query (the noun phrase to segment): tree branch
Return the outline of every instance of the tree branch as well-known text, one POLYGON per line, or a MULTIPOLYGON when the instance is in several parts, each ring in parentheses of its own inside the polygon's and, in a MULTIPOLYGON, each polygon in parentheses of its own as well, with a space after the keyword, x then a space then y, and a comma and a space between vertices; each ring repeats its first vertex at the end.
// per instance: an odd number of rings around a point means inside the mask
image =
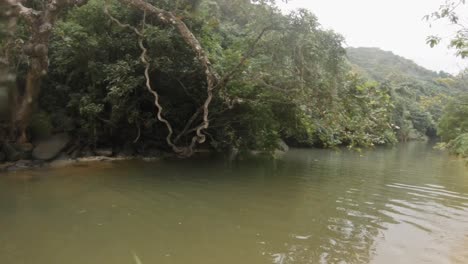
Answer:
POLYGON ((23 18, 30 25, 32 25, 41 14, 42 12, 23 6, 21 2, 18 0, 5 0, 11 7, 13 12, 18 16, 23 18))

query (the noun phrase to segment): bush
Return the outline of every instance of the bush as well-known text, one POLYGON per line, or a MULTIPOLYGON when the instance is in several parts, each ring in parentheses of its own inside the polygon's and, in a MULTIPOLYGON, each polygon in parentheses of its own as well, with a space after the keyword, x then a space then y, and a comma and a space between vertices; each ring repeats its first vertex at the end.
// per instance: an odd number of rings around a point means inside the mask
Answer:
POLYGON ((448 147, 450 152, 453 154, 463 157, 468 157, 468 133, 465 133, 460 135, 450 142, 449 141, 448 147))
POLYGON ((448 105, 445 109, 442 117, 439 123, 438 128, 438 134, 441 136, 442 140, 448 142, 453 140, 465 133, 468 133, 468 94, 464 94, 454 98, 448 105))

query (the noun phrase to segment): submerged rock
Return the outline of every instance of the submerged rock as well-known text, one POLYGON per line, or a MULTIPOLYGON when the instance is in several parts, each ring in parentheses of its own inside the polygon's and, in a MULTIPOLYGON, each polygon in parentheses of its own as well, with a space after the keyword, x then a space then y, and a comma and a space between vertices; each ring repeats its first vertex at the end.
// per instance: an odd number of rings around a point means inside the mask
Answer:
POLYGON ((44 165, 42 161, 26 160, 20 160, 16 162, 9 162, 1 164, 0 165, 0 172, 6 171, 10 172, 13 171, 26 170, 40 168, 44 165))
POLYGON ((32 154, 33 158, 40 160, 49 160, 53 159, 58 156, 63 149, 68 145, 71 139, 69 135, 65 133, 54 135, 48 138, 37 143, 37 145, 34 149, 32 154))
POLYGON ((97 156, 100 156, 109 157, 113 156, 113 150, 111 149, 98 149, 94 151, 97 156))
POLYGON ((48 167, 52 168, 56 168, 65 167, 71 165, 78 162, 76 161, 78 160, 68 159, 58 159, 54 160, 48 164, 48 167))

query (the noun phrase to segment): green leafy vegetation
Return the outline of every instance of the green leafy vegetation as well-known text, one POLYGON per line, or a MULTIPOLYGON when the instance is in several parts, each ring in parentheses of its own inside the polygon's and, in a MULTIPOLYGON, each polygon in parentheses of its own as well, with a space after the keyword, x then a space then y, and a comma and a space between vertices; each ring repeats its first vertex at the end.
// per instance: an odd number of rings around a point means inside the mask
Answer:
MULTIPOLYGON (((454 49, 456 51, 456 55, 462 58, 468 58, 468 27, 465 20, 464 14, 460 11, 466 3, 466 0, 446 0, 444 4, 442 4, 438 10, 424 17, 427 21, 434 22, 438 22, 442 21, 447 22, 456 28, 456 32, 450 37, 449 42, 449 47, 454 49)), ((432 47, 437 45, 441 42, 442 38, 436 35, 432 35, 427 37, 426 43, 432 47)))
POLYGON ((448 104, 440 121, 438 131, 443 141, 447 143, 441 147, 447 148, 453 153, 460 156, 464 157, 468 157, 468 94, 464 94, 455 98, 448 104))
MULTIPOLYGON (((89 0, 86 4, 69 8, 60 13, 53 27, 48 45, 48 61, 47 76, 43 78, 35 112, 28 124, 28 141, 55 133, 66 132, 72 135, 77 148, 86 149, 109 147, 117 150, 129 147, 138 151, 150 148, 171 151, 170 142, 177 146, 188 146, 195 142, 201 143, 197 147, 224 151, 230 149, 274 151, 280 139, 292 146, 305 147, 315 146, 326 147, 348 146, 352 148, 368 147, 436 135, 438 121, 442 115, 442 107, 452 96, 467 86, 460 79, 445 73, 435 73, 421 67, 406 59, 378 49, 350 48, 346 50, 343 46, 343 37, 336 33, 322 28, 314 15, 306 10, 298 10, 289 14, 282 14, 272 1, 215 0, 195 1, 173 1, 153 0, 148 2, 186 26, 200 46, 194 49, 178 26, 167 24, 157 16, 121 4, 133 1, 109 1, 108 11, 114 19, 104 14, 105 1, 89 0), (148 78, 144 78, 145 64, 140 61, 142 46, 147 50, 148 78), (217 85, 208 90, 211 71, 219 75, 217 85), (158 94, 159 112, 153 94, 146 89, 148 85, 158 94), (173 131, 168 137, 168 123, 173 131), (206 57, 196 53, 203 49, 206 57)), ((20 50, 2 44, 2 49, 13 54, 11 64, 18 68, 18 92, 28 91, 31 57, 20 50)), ((28 43, 27 24, 20 20, 15 36, 17 43, 28 43)), ((29 6, 34 7, 36 2, 30 1, 29 6)))
POLYGON ((438 124, 443 112, 443 107, 449 102, 451 97, 456 97, 460 94, 466 93, 467 89, 466 82, 462 75, 455 77, 443 72, 437 73, 425 69, 411 61, 396 55, 390 52, 384 51, 377 48, 347 48, 347 55, 354 71, 359 73, 369 78, 380 82, 384 84, 390 92, 394 106, 393 113, 393 121, 395 126, 399 128, 397 131, 398 138, 402 141, 406 141, 412 139, 421 139, 425 137, 436 137, 438 129, 438 124))
MULTIPOLYGON (((446 84, 451 84, 456 86, 463 90, 453 101, 448 104, 440 121, 439 126, 439 133, 443 141, 442 147, 447 148, 454 154, 464 157, 468 157, 468 139, 466 134, 467 130, 468 111, 466 106, 468 102, 467 91, 468 83, 466 76, 467 70, 461 73, 459 77, 454 83, 452 80, 441 80, 446 84)), ((456 55, 464 59, 468 58, 468 27, 461 11, 466 4, 465 0, 448 0, 436 11, 424 17, 429 22, 439 23, 443 21, 453 26, 456 30, 455 34, 451 35, 449 39, 449 47, 456 51, 456 55)), ((427 44, 433 47, 441 43, 442 37, 435 35, 427 36, 427 44)))

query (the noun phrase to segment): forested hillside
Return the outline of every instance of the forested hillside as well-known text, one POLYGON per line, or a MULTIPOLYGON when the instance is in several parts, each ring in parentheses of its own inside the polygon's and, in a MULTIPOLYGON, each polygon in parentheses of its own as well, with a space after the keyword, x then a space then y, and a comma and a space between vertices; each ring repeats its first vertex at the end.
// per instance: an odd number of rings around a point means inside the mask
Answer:
POLYGON ((394 120, 396 125, 401 128, 396 132, 401 140, 422 138, 425 135, 432 137, 436 136, 438 131, 437 127, 443 112, 444 108, 450 101, 452 97, 456 97, 459 94, 467 91, 468 87, 465 79, 462 74, 455 76, 443 72, 437 73, 426 69, 409 60, 388 51, 384 51, 378 48, 347 48, 347 56, 353 70, 369 79, 377 81, 390 87, 395 108, 394 113, 394 120))
POLYGON ((398 78, 406 78, 419 81, 432 82, 439 78, 449 77, 449 74, 443 72, 437 73, 424 68, 412 61, 403 57, 397 55, 389 51, 385 51, 379 48, 368 48, 362 47, 356 48, 350 47, 346 49, 347 53, 347 56, 351 63, 358 67, 356 69, 361 69, 363 74, 369 78, 379 81, 383 81, 398 78))
POLYGON ((4 120, 2 139, 7 160, 27 157, 35 143, 58 133, 67 133, 73 139, 68 145, 69 152, 79 156, 103 148, 111 148, 113 153, 145 154, 154 150, 170 151, 182 156, 191 156, 197 148, 225 151, 231 149, 273 151, 282 138, 288 145, 330 147, 338 146, 365 147, 436 135, 436 125, 446 99, 460 88, 459 81, 449 75, 432 73, 403 58, 375 49, 344 49, 342 36, 332 31, 324 30, 315 16, 306 9, 283 15, 272 1, 218 0, 195 1, 131 0, 105 1, 97 0, 70 2, 54 8, 37 0, 26 1, 25 5, 38 11, 29 13, 10 0, 19 20, 0 42, 2 55, 16 81, 10 84, 10 116, 4 120), (48 23, 37 26, 35 16, 48 23), (10 156, 12 149, 24 154, 10 156))

